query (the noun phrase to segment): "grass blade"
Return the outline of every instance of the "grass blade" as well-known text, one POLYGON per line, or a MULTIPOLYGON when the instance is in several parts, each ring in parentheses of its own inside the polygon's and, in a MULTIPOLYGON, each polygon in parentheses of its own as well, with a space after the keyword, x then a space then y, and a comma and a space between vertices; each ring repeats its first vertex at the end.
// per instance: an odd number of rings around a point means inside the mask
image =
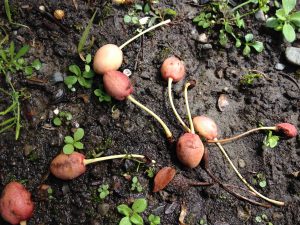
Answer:
POLYGON ((10 8, 9 1, 8 0, 4 0, 5 11, 9 22, 10 23, 14 22, 12 20, 10 8))

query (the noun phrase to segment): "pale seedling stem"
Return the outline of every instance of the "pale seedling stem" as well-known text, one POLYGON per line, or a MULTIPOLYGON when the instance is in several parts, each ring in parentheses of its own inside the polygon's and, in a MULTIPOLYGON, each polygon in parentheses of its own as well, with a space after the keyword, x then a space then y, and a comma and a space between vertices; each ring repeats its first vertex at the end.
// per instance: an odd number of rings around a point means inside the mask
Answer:
POLYGON ((189 81, 188 83, 185 84, 184 91, 184 95, 186 106, 187 113, 190 125, 190 133, 195 134, 194 126, 193 124, 191 115, 189 105, 187 92, 188 88, 190 85, 189 81))
MULTIPOLYGON (((102 157, 91 159, 84 159, 84 165, 86 165, 94 163, 108 160, 117 159, 133 159, 137 158, 144 159, 145 157, 144 155, 132 154, 122 154, 118 155, 115 155, 102 157)), ((152 159, 152 163, 155 163, 154 159, 153 161, 152 159)))

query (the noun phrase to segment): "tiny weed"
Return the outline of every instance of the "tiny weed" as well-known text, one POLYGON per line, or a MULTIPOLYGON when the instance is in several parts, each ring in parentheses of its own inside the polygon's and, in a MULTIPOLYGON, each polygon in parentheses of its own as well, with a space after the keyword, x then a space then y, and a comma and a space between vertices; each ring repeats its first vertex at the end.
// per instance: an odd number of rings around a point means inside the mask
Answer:
POLYGON ((148 217, 148 219, 150 223, 150 225, 159 225, 160 223, 160 217, 152 214, 151 213, 148 217))
POLYGON ((147 175, 149 178, 153 178, 155 175, 155 168, 153 167, 149 167, 149 169, 148 167, 146 171, 145 171, 147 175))
POLYGON ((245 46, 243 50, 243 55, 245 56, 249 56, 251 52, 251 47, 256 50, 256 51, 260 53, 261 52, 263 51, 264 47, 263 43, 259 41, 255 41, 254 42, 253 37, 254 39, 253 34, 249 33, 250 34, 245 35, 245 46))
POLYGON ((63 122, 66 122, 72 120, 72 116, 73 117, 71 113, 70 112, 60 111, 58 115, 54 117, 53 122, 54 125, 57 126, 61 126, 63 122))
POLYGON ((102 200, 106 198, 109 194, 109 186, 108 184, 104 184, 100 186, 97 191, 98 191, 100 199, 102 200))
POLYGON ((267 20, 266 25, 267 27, 272 28, 277 31, 281 31, 285 39, 289 42, 293 42, 296 38, 296 34, 295 30, 299 29, 300 27, 300 11, 294 12, 292 11, 296 8, 297 0, 282 0, 282 8, 281 8, 277 10, 275 16, 277 17, 272 17, 267 20))
POLYGON ((253 84, 255 79, 259 79, 263 77, 262 76, 261 74, 253 73, 248 73, 250 74, 243 75, 243 76, 240 81, 242 84, 247 85, 251 85, 253 84))
POLYGON ((268 225, 273 225, 273 223, 269 221, 269 220, 266 214, 260 214, 262 215, 257 215, 255 218, 255 222, 258 223, 262 223, 268 225))
POLYGON ((63 148, 63 152, 66 154, 70 154, 74 152, 74 149, 83 149, 84 147, 83 143, 79 141, 84 137, 84 130, 82 128, 78 128, 75 132, 73 137, 70 136, 66 136, 64 139, 65 144, 63 148))
POLYGON ((135 175, 132 179, 131 189, 132 191, 137 190, 135 191, 142 192, 143 190, 143 188, 138 180, 138 179, 135 175))
POLYGON ((91 88, 93 80, 92 79, 94 76, 94 72, 91 68, 90 64, 92 59, 91 54, 87 54, 85 61, 84 71, 82 72, 79 66, 74 64, 69 66, 69 71, 74 75, 72 75, 65 77, 64 82, 71 91, 75 91, 74 85, 78 82, 81 86, 87 88, 91 88))
POLYGON ((257 173, 253 179, 253 182, 256 186, 258 184, 261 188, 265 188, 267 186, 267 182, 264 174, 262 173, 257 173))
POLYGON ((275 135, 274 136, 272 131, 270 131, 269 130, 268 135, 265 136, 263 143, 263 145, 267 147, 274 148, 278 145, 278 141, 280 140, 280 137, 275 135))
POLYGON ((109 95, 104 91, 103 84, 100 84, 98 89, 96 89, 95 88, 94 93, 98 98, 100 103, 101 102, 111 102, 111 96, 109 95))
POLYGON ((53 196, 53 190, 50 186, 47 190, 48 198, 50 200, 55 199, 53 196))
POLYGON ((145 224, 144 223, 143 219, 139 214, 143 212, 147 209, 147 200, 143 198, 141 198, 135 200, 131 208, 127 205, 126 204, 122 204, 117 207, 118 212, 123 215, 125 216, 120 220, 119 225, 130 225, 134 224, 139 225, 145 224))

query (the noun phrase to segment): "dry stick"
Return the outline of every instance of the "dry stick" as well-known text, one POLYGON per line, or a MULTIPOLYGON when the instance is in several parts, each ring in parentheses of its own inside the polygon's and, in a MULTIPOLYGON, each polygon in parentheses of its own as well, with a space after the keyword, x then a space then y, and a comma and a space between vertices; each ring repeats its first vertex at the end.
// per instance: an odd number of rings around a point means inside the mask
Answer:
POLYGON ((207 140, 208 143, 226 143, 232 141, 233 141, 240 138, 245 136, 253 132, 255 132, 261 130, 277 130, 277 128, 275 127, 258 127, 260 128, 255 128, 243 133, 233 137, 229 138, 221 139, 207 140))
POLYGON ((172 95, 172 91, 171 93, 172 88, 172 84, 173 80, 172 78, 168 78, 168 92, 169 100, 171 107, 173 111, 173 112, 180 123, 187 132, 190 132, 191 131, 189 127, 187 126, 178 113, 174 105, 172 95))
POLYGON ((148 108, 139 102, 131 95, 127 96, 127 99, 131 101, 131 102, 135 104, 139 107, 147 112, 152 116, 160 123, 163 128, 168 139, 169 140, 171 141, 173 136, 170 130, 167 126, 162 120, 161 118, 148 108))
POLYGON ((158 27, 166 24, 172 21, 169 19, 164 21, 163 21, 149 28, 138 34, 132 38, 130 39, 120 46, 118 47, 121 49, 123 48, 130 43, 142 35, 158 27))
POLYGON ((241 195, 235 192, 234 192, 225 185, 216 177, 214 175, 209 169, 206 168, 204 169, 206 172, 213 180, 214 181, 219 184, 219 186, 232 195, 239 199, 250 203, 256 205, 268 208, 272 207, 270 206, 272 205, 261 203, 256 201, 241 195))
MULTIPOLYGON (((252 187, 245 179, 240 173, 234 165, 233 163, 222 146, 218 141, 217 143, 216 143, 223 154, 227 160, 230 164, 233 169, 240 179, 248 188, 250 190, 256 194, 259 197, 265 200, 266 201, 278 206, 282 206, 286 203, 283 202, 271 199, 261 194, 252 187)), ((214 139, 217 140, 217 138, 214 139)))
MULTIPOLYGON (((138 158, 142 159, 147 158, 143 155, 133 154, 122 154, 118 155, 108 156, 102 157, 91 159, 84 159, 84 165, 92 164, 93 163, 103 161, 115 159, 122 159, 120 158, 125 159, 123 158, 127 159, 138 158)), ((156 163, 153 159, 152 162, 152 163, 156 163)))
POLYGON ((193 123, 191 115, 188 101, 187 91, 188 87, 192 84, 189 82, 188 81, 185 85, 184 90, 184 96, 186 105, 187 113, 189 121, 190 127, 190 133, 195 134, 194 126, 193 123))
POLYGON ((22 221, 21 220, 20 225, 27 225, 27 221, 22 221))

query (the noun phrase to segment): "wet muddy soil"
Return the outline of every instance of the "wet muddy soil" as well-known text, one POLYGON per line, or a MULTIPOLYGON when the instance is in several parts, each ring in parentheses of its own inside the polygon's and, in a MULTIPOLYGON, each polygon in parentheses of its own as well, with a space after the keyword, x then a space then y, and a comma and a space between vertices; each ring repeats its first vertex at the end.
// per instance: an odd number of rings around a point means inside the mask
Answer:
MULTIPOLYGON (((57 77, 69 75, 68 66, 72 64, 84 66, 77 53, 77 46, 83 32, 94 11, 99 9, 88 39, 95 39, 89 52, 93 55, 100 46, 107 43, 122 44, 135 34, 136 26, 124 24, 123 18, 131 6, 114 6, 108 1, 78 1, 78 10, 72 1, 10 1, 14 21, 26 25, 31 29, 9 25, 4 9, 4 3, 0 3, 0 23, 8 32, 10 41, 14 41, 17 49, 27 43, 32 47, 25 58, 28 62, 38 58, 42 63, 42 69, 29 78, 20 72, 10 75, 17 89, 24 88, 28 97, 21 100, 21 116, 22 126, 19 140, 15 140, 13 129, 0 135, 0 191, 11 180, 23 181, 25 185, 32 193, 36 206, 33 218, 28 221, 28 225, 65 225, 70 224, 117 225, 122 217, 115 208, 122 203, 131 204, 135 198, 145 197, 148 201, 148 209, 142 214, 146 225, 148 215, 153 214, 160 216, 162 225, 179 224, 178 219, 183 205, 188 209, 184 222, 191 225, 200 224, 201 218, 210 225, 266 224, 270 222, 275 225, 294 225, 300 222, 300 183, 299 179, 300 161, 300 136, 289 140, 281 139, 276 148, 263 147, 263 141, 266 133, 262 132, 253 134, 235 142, 224 145, 234 163, 249 182, 265 195, 285 202, 286 206, 265 208, 248 204, 235 198, 216 185, 209 187, 190 187, 175 182, 159 193, 152 193, 153 179, 148 177, 149 164, 141 164, 128 160, 117 160, 90 165, 85 174, 71 181, 62 181, 49 174, 49 163, 63 148, 65 135, 71 135, 74 128, 81 127, 86 132, 83 140, 84 148, 81 152, 92 158, 93 151, 102 151, 104 155, 131 153, 142 154, 156 161, 155 172, 165 166, 175 167, 178 174, 195 181, 211 181, 201 168, 187 169, 180 165, 175 154, 175 144, 168 143, 162 129, 155 120, 128 101, 100 102, 93 92, 101 82, 101 76, 96 75, 91 89, 86 89, 77 85, 74 93, 57 77), (54 22, 38 10, 42 4, 51 15, 55 9, 63 9, 66 15, 62 22, 54 22), (53 124, 55 109, 72 113, 72 120, 58 127, 53 124), (99 199, 98 188, 103 184, 109 184, 110 194, 103 200, 99 199), (144 189, 140 192, 131 191, 131 178, 136 176, 144 189), (266 187, 262 188, 253 182, 259 172, 265 177, 266 187), (41 191, 41 184, 51 188, 52 193, 41 191), (267 215, 265 221, 258 223, 257 216, 267 215)), ((188 92, 191 112, 194 116, 204 114, 215 120, 219 129, 219 137, 228 137, 261 125, 271 126, 280 122, 288 122, 300 127, 299 68, 288 63, 284 55, 285 48, 290 44, 284 42, 280 35, 265 28, 263 23, 252 18, 246 22, 257 39, 265 43, 265 49, 262 53, 244 57, 241 52, 232 46, 221 48, 214 33, 209 33, 207 43, 202 43, 194 38, 203 33, 191 20, 203 9, 189 1, 160 1, 158 6, 175 9, 178 15, 171 23, 144 36, 124 48, 124 62, 120 70, 129 69, 133 72, 130 78, 134 86, 134 96, 158 114, 168 124, 176 140, 183 132, 172 112, 168 102, 167 83, 161 79, 159 69, 164 59, 170 55, 177 55, 185 61, 187 70, 186 80, 195 79, 198 84, 188 92), (241 78, 251 70, 261 71, 267 76, 255 80, 252 85, 242 85, 241 78), (218 106, 218 99, 223 94, 229 103, 221 112, 218 106), (275 65, 280 62, 286 66, 280 71, 275 69, 275 65)), ((209 144, 211 170, 222 180, 235 186, 243 186, 215 144, 209 144)), ((180 115, 186 115, 182 90, 184 82, 174 84, 174 102, 180 115)), ((1 110, 8 100, 0 99, 1 110)), ((8 88, 0 75, 1 87, 8 88)), ((300 39, 293 44, 299 45, 300 39)), ((0 224, 5 224, 0 218, 0 224)))

